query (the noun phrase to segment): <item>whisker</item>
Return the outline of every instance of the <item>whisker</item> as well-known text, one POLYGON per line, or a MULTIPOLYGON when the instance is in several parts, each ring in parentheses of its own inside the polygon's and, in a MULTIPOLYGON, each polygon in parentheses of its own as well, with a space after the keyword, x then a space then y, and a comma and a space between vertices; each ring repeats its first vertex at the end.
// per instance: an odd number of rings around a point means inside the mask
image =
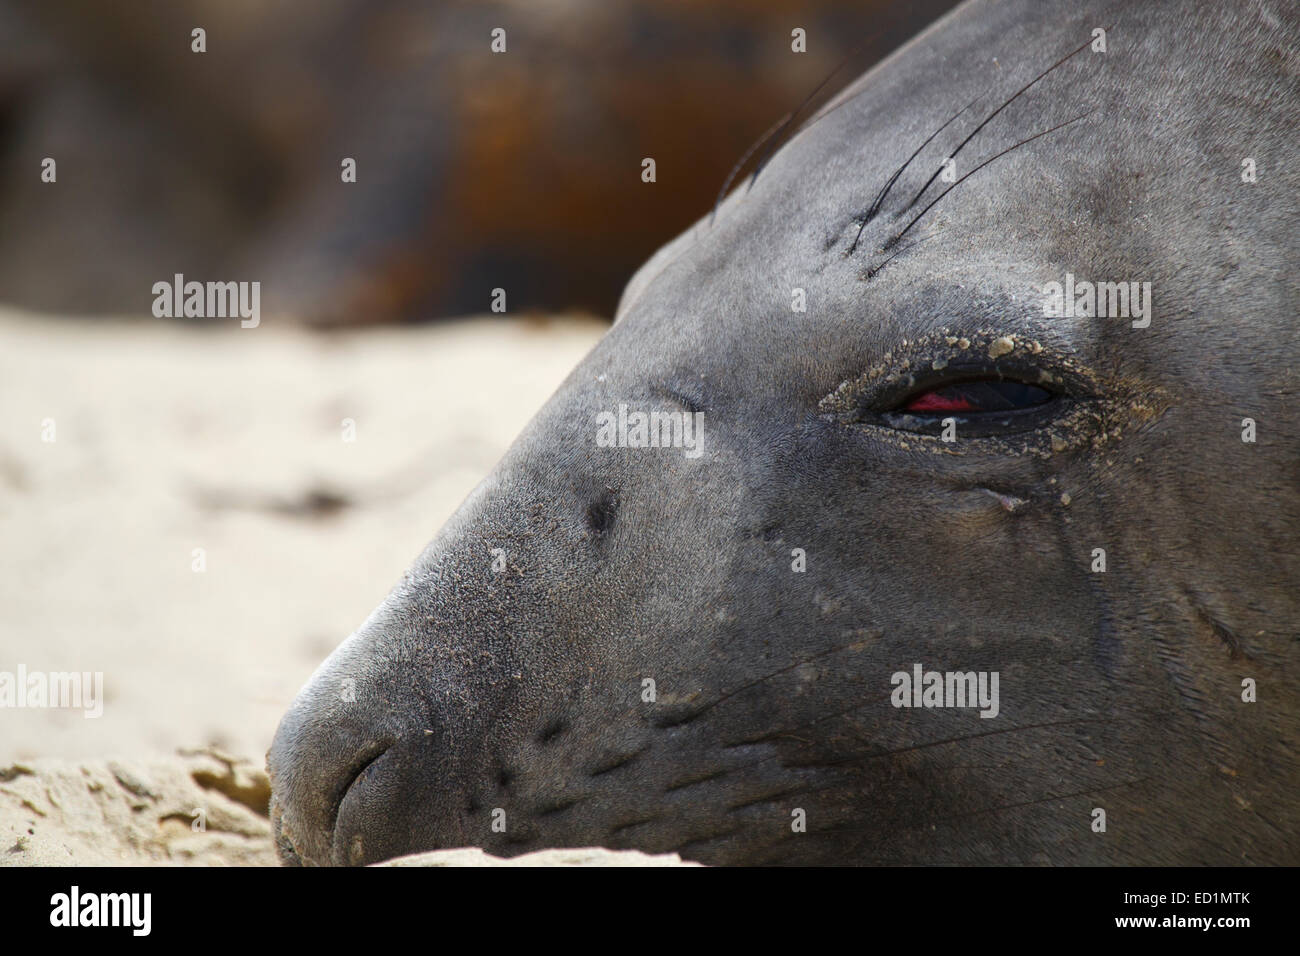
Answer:
MULTIPOLYGON (((1022 87, 974 128, 947 158, 952 159, 993 119, 1020 96, 1046 76, 1091 45, 1093 41, 1091 38, 1077 48, 1057 61, 1022 87)), ((911 209, 939 175, 943 168, 941 165, 931 176, 903 210, 911 209)))
POLYGON ((892 248, 925 214, 954 189, 975 173, 1005 155, 1035 140, 1081 120, 1095 112, 1097 107, 1073 118, 1027 138, 1001 151, 978 165, 961 177, 922 209, 908 224, 903 230, 885 244, 884 249, 892 248))
POLYGON ((931 233, 895 251, 876 266, 868 270, 865 277, 868 281, 873 278, 890 262, 898 256, 905 252, 910 250, 934 237, 937 233, 931 233))
POLYGON ((849 255, 854 252, 868 223, 874 219, 892 187, 911 163, 934 138, 968 110, 988 92, 990 86, 951 117, 925 139, 907 159, 892 175, 878 193, 865 215, 858 231, 848 251, 849 255))
POLYGON ((1132 786, 1146 782, 1148 778, 1141 777, 1104 787, 1091 788, 1060 794, 1053 794, 1042 798, 1010 804, 1004 804, 992 807, 950 815, 946 817, 936 818, 930 822, 944 822, 991 813, 998 813, 1008 810, 1021 809, 1055 801, 1103 793, 1132 786))
POLYGON ((956 737, 930 741, 885 751, 880 751, 864 755, 863 759, 876 759, 884 757, 893 757, 934 747, 1005 734, 1031 730, 1035 730, 1095 722, 1102 718, 1071 718, 1063 720, 1043 722, 968 734, 956 737))
MULTIPOLYGON (((862 646, 865 642, 861 639, 842 645, 832 646, 807 657, 802 658, 776 670, 761 676, 732 690, 723 692, 716 698, 702 705, 691 713, 684 723, 693 720, 739 694, 766 682, 819 659, 862 646)), ((678 724, 670 724, 667 726, 675 726, 678 724)))
MULTIPOLYGON (((944 824, 974 816, 1028 808, 1056 801, 1105 793, 1148 782, 1149 778, 1140 777, 1108 786, 1091 788, 1060 794, 1053 794, 1040 798, 1012 804, 1005 804, 946 816, 925 818, 926 826, 932 828, 937 824, 944 824)), ((850 824, 835 824, 830 826, 812 828, 802 835, 843 838, 853 834, 862 834, 864 838, 879 837, 879 827, 850 824)))
MULTIPOLYGON (((938 739, 888 750, 875 750, 847 757, 841 760, 826 762, 822 765, 850 764, 897 756, 934 747, 987 737, 1019 732, 1095 722, 1102 719, 1097 717, 1083 717, 998 728, 956 737, 938 739)), ((768 732, 759 737, 723 745, 723 749, 754 745, 785 737, 793 737, 795 732, 809 729, 823 722, 843 717, 869 706, 873 706, 873 702, 858 702, 844 709, 820 716, 806 723, 787 728, 782 728, 768 732)), ((772 758, 767 756, 758 762, 772 758)), ((752 764, 734 769, 743 769, 752 764)))
MULTIPOLYGON (((856 58, 866 46, 877 38, 879 34, 874 34, 866 39, 835 67, 800 104, 795 110, 786 113, 754 142, 745 151, 729 172, 716 198, 710 217, 710 226, 715 221, 717 211, 728 190, 755 152, 767 145, 787 129, 797 116, 838 73, 849 62, 856 58)), ((756 166, 748 188, 751 188, 759 173, 775 151, 765 153, 756 166)), ((823 113, 813 118, 813 123, 827 114, 823 113)))
POLYGON ((794 133, 786 145, 799 135, 805 132, 817 123, 836 111, 848 105, 865 94, 872 91, 871 87, 865 87, 837 102, 825 110, 814 115, 794 133))
MULTIPOLYGON (((876 33, 868 37, 860 43, 826 76, 800 104, 795 110, 787 114, 787 118, 778 131, 776 138, 790 126, 798 116, 845 66, 856 58, 866 47, 877 39, 880 34, 876 33)), ((778 150, 770 148, 757 163, 747 188, 751 188, 762 170, 778 150)))
POLYGON ((792 117, 791 113, 787 112, 758 139, 747 148, 728 173, 716 198, 710 217, 710 226, 715 221, 717 211, 729 188, 741 170, 757 150, 768 142, 775 134, 779 132, 792 117))

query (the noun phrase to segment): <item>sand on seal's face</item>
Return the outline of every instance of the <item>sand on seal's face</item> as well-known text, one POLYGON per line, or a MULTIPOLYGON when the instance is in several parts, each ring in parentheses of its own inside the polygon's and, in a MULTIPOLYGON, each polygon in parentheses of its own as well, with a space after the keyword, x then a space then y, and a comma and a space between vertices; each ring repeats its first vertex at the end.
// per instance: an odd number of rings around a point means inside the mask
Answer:
POLYGON ((216 745, 260 764, 280 717, 317 664, 368 615, 470 489, 477 483, 606 326, 592 320, 478 320, 327 336, 270 324, 242 330, 237 322, 204 329, 157 323, 64 320, 0 310, 0 536, 0 672, 103 672, 105 704, 101 718, 88 719, 78 710, 0 709, 0 767, 35 758, 172 757, 179 748, 216 745), (344 418, 355 422, 355 442, 344 441, 344 418), (51 419, 55 441, 41 440, 51 419), (198 548, 206 570, 194 571, 198 548))

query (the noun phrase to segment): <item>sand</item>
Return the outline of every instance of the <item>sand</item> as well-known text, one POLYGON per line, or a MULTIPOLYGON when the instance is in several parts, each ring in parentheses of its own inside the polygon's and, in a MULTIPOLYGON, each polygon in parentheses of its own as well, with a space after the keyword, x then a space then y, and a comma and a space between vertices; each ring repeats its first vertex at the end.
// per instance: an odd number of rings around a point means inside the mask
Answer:
POLYGON ((103 672, 103 716, 76 709, 0 708, 0 862, 271 863, 264 815, 219 787, 221 766, 255 780, 279 717, 319 662, 368 615, 434 533, 606 328, 595 320, 482 318, 428 326, 326 334, 273 326, 193 328, 150 321, 58 320, 0 311, 0 672, 103 672), (190 813, 209 802, 207 831, 193 831, 190 813))

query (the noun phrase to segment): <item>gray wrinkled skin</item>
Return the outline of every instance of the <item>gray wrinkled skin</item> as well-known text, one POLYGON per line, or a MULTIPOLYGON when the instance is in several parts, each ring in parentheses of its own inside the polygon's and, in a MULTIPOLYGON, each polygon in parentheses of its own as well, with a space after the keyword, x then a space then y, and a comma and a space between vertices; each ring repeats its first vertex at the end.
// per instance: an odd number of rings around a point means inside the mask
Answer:
POLYGON ((572 374, 369 620, 324 663, 284 718, 269 755, 277 839, 286 862, 358 864, 431 848, 478 845, 497 855, 588 844, 680 854, 705 863, 1300 863, 1298 455, 1296 162, 1298 11, 1289 1, 1123 5, 1015 0, 962 6, 837 97, 838 107, 800 131, 755 181, 655 256, 629 283, 614 328, 572 374), (946 442, 884 424, 908 383, 945 362, 1043 382, 1064 397, 1033 427, 946 442), (1149 329, 1120 318, 1044 318, 1041 287, 1066 276, 1151 282, 1154 307, 1149 329), (705 450, 597 448, 595 415, 624 403, 643 409, 703 411, 705 450), (998 671, 1001 711, 893 708, 891 675, 917 663, 941 671, 998 671), (888 241, 950 184, 938 179, 910 211, 904 208, 955 145, 1026 82, 1087 40, 1095 26, 1109 27, 1106 54, 1083 50, 1011 103, 955 156, 958 177, 1015 143, 1090 110, 1087 117, 1007 153, 956 186, 893 247, 888 241), (985 93, 902 173, 852 255, 846 254, 873 197, 921 142, 980 92, 985 93), (1257 421, 1258 442, 1242 442, 1242 418, 1257 421), (1241 181, 1243 158, 1256 160, 1258 182, 1241 181), (793 288, 806 289, 807 312, 791 311, 793 288), (494 574, 492 548, 505 549, 509 568, 494 574), (1093 573, 1093 548, 1106 549, 1107 571, 1093 573), (1244 678, 1256 681, 1258 702, 1242 702, 1244 678), (807 571, 791 571, 794 548, 807 551, 807 571), (658 699, 642 701, 642 679, 654 678, 658 699), (806 811, 807 833, 791 829, 794 809, 806 811), (505 833, 492 831, 492 810, 505 810, 505 833), (1106 811, 1106 832, 1093 832, 1094 808, 1106 811))

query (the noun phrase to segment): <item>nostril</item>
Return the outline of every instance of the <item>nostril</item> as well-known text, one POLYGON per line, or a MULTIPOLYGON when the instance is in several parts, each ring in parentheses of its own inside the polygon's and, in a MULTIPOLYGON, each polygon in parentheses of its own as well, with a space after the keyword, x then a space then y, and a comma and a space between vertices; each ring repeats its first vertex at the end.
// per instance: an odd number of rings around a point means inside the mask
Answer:
POLYGON ((344 774, 335 795, 330 816, 329 828, 332 832, 337 825, 340 810, 349 793, 360 783, 364 783, 371 769, 392 747, 394 742, 389 740, 364 750, 353 763, 348 772, 344 774))
POLYGON ((587 523, 592 532, 598 536, 606 534, 613 525, 618 507, 617 495, 614 489, 608 487, 590 503, 587 510, 587 523))

